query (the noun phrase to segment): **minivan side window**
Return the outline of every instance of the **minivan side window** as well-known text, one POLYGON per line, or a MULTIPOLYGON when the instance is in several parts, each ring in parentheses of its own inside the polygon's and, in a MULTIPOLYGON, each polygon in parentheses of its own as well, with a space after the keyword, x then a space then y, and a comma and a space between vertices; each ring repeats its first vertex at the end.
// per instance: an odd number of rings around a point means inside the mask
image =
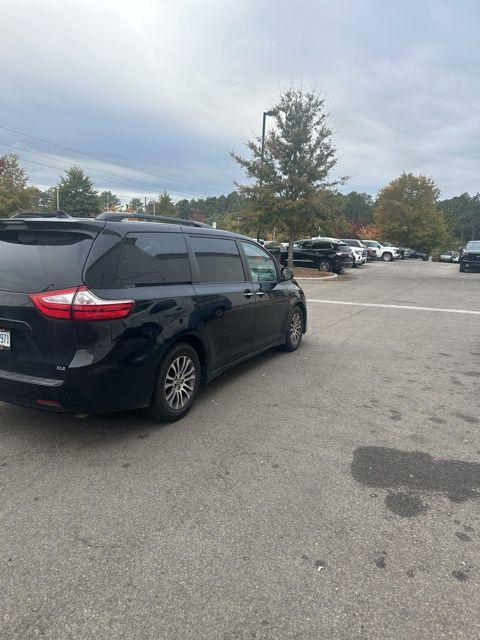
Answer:
POLYGON ((199 269, 201 282, 219 283, 234 282, 245 282, 245 276, 242 261, 235 240, 205 236, 190 236, 189 241, 196 257, 199 269))
POLYGON ((242 246, 246 255, 247 261, 249 265, 253 282, 254 281, 267 282, 277 281, 277 272, 273 258, 260 248, 248 242, 242 242, 242 246))
POLYGON ((128 233, 125 237, 122 245, 119 262, 119 276, 123 283, 130 286, 142 286, 166 284, 185 283, 191 282, 191 271, 185 239, 182 233, 148 232, 140 232, 136 233, 128 233))

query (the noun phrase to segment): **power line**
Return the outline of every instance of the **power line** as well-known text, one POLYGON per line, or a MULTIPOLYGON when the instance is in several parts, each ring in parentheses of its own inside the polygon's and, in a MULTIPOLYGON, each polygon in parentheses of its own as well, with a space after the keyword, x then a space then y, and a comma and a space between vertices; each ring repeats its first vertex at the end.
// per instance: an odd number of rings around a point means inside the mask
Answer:
MULTIPOLYGON (((149 183, 142 182, 132 178, 125 177, 121 177, 117 175, 90 167, 85 165, 75 164, 80 168, 96 173, 98 173, 116 178, 114 181, 118 182, 119 177, 122 181, 118 184, 123 184, 125 180, 136 184, 136 186, 147 187, 153 188, 159 192, 165 190, 165 186, 160 187, 160 186, 149 183)), ((71 166, 71 163, 65 160, 39 152, 19 148, 14 145, 0 141, 0 145, 6 146, 12 148, 18 152, 27 153, 47 158, 66 165, 71 166)))
MULTIPOLYGON (((24 158, 22 158, 22 161, 40 166, 54 169, 58 170, 59 168, 48 164, 42 163, 24 158)), ((131 198, 131 196, 127 196, 124 194, 119 194, 117 195, 122 195, 126 198, 124 199, 131 198)), ((129 185, 125 185, 123 186, 127 186, 129 185)), ((151 197, 155 197, 155 194, 154 196, 151 197)), ((123 183, 118 183, 121 184, 123 183)))
POLYGON ((15 134, 24 136, 43 143, 51 145, 64 150, 73 152, 103 162, 111 164, 115 166, 126 168, 147 175, 151 175, 160 179, 202 189, 216 193, 219 191, 221 192, 225 189, 212 189, 204 185, 200 185, 164 176, 148 171, 137 169, 129 165, 114 162, 110 160, 86 153, 76 149, 54 143, 50 141, 6 127, 0 125, 0 128, 15 134))

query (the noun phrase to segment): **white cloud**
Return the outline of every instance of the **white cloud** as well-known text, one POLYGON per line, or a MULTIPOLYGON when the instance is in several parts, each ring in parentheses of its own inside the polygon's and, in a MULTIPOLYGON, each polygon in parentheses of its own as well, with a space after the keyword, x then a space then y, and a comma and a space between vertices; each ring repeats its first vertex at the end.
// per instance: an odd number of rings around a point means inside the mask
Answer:
MULTIPOLYGON (((200 194, 203 187, 228 190, 238 173, 227 154, 260 129, 261 114, 291 82, 316 87, 326 96, 339 149, 338 173, 352 176, 348 187, 374 191, 404 170, 423 171, 435 178, 445 193, 478 190, 479 158, 472 145, 480 132, 478 115, 480 90, 475 61, 479 59, 480 47, 475 29, 480 13, 474 1, 407 1, 395 6, 377 0, 328 2, 272 0, 205 0, 160 0, 69 0, 19 0, 2 7, 1 70, 5 99, 0 107, 5 125, 116 160, 123 161, 192 184, 182 190, 200 194)), ((29 147, 46 151, 43 145, 29 147)))

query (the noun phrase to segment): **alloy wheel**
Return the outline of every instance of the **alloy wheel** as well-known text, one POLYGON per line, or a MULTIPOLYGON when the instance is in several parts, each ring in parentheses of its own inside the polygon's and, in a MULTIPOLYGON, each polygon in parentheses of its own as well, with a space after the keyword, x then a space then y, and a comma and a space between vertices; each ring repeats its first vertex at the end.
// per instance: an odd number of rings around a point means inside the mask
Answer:
POLYGON ((195 367, 193 362, 188 355, 181 355, 174 359, 171 363, 166 375, 164 387, 166 403, 173 409, 177 410, 183 408, 188 402, 193 394, 195 386, 195 367))
POLYGON ((330 265, 328 261, 324 260, 323 260, 321 261, 320 261, 318 269, 322 272, 326 272, 330 271, 330 265))
POLYGON ((295 346, 300 342, 302 331, 303 320, 300 312, 296 310, 293 314, 291 319, 289 333, 290 331, 290 341, 293 346, 295 346))

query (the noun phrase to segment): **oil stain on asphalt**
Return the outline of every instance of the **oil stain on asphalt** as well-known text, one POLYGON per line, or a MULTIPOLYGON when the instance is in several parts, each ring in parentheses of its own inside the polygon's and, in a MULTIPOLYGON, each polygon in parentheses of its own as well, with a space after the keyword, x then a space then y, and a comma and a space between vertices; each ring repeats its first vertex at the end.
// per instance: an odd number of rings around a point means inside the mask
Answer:
POLYGON ((351 468, 352 475, 356 481, 365 486, 385 489, 388 491, 385 501, 387 508, 392 512, 403 517, 414 517, 425 513, 429 507, 421 500, 422 493, 443 494, 453 502, 463 502, 470 499, 480 498, 480 464, 452 459, 437 459, 426 453, 418 451, 409 452, 390 448, 370 446, 357 448, 354 452, 351 468))

